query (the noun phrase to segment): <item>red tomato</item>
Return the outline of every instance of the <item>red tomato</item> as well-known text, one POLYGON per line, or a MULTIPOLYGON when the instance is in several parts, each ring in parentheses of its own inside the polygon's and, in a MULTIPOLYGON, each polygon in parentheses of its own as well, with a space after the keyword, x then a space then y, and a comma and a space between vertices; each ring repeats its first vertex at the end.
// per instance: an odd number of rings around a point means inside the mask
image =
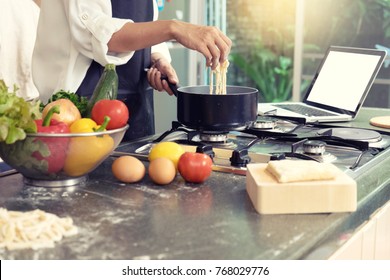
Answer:
POLYGON ((179 157, 178 166, 178 170, 181 175, 187 182, 196 183, 201 183, 205 181, 210 175, 212 171, 212 161, 209 155, 198 153, 190 152, 186 152, 179 157))
POLYGON ((130 115, 127 107, 124 102, 119 100, 101 99, 93 106, 91 114, 92 119, 100 126, 104 121, 104 117, 107 116, 111 118, 107 126, 108 130, 122 127, 126 125, 128 121, 130 115))

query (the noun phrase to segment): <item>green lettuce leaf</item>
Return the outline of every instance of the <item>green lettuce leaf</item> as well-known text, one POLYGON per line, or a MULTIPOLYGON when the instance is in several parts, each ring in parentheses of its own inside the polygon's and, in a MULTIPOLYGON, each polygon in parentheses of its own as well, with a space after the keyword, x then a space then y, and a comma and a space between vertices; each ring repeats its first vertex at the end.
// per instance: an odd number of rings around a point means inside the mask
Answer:
POLYGON ((41 114, 39 109, 40 101, 26 101, 22 98, 16 95, 17 88, 14 85, 13 91, 10 92, 4 81, 0 79, 0 141, 9 144, 15 143, 16 141, 25 139, 27 133, 33 133, 37 132, 35 120, 41 117, 41 114))

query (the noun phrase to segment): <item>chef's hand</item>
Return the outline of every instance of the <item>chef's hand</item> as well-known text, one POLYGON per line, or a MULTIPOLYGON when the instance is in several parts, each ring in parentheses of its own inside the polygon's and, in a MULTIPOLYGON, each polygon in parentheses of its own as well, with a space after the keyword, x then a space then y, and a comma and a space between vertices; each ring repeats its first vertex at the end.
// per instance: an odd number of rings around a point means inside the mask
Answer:
POLYGON ((170 95, 174 95, 168 84, 167 80, 161 80, 161 76, 166 76, 170 83, 177 85, 179 81, 178 77, 174 69, 167 59, 164 58, 161 54, 157 53, 152 53, 152 65, 147 74, 147 77, 150 84, 155 90, 162 91, 166 91, 170 95))
POLYGON ((176 22, 174 34, 175 39, 181 44, 186 47, 190 49, 195 50, 203 54, 206 59, 206 66, 211 67, 214 71, 219 63, 223 63, 228 57, 232 44, 231 40, 216 27, 210 26, 206 26, 196 25, 184 22, 178 21, 174 21, 176 22))

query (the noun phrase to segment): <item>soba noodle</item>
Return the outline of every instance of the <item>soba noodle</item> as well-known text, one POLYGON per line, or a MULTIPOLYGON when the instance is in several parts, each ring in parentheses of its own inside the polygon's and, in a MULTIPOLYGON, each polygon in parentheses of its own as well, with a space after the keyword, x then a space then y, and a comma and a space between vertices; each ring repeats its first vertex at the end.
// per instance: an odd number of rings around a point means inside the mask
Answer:
POLYGON ((219 64, 215 70, 210 70, 210 81, 209 90, 210 94, 213 94, 214 82, 214 73, 215 75, 215 94, 226 94, 226 88, 227 78, 226 80, 227 69, 229 66, 229 61, 225 60, 223 63, 219 64))
POLYGON ((0 207, 0 248, 6 248, 10 250, 31 248, 34 249, 54 247, 54 242, 59 241, 64 237, 77 234, 78 230, 73 224, 73 220, 69 217, 61 218, 53 214, 45 212, 41 210, 36 210, 27 212, 11 211, 0 207))

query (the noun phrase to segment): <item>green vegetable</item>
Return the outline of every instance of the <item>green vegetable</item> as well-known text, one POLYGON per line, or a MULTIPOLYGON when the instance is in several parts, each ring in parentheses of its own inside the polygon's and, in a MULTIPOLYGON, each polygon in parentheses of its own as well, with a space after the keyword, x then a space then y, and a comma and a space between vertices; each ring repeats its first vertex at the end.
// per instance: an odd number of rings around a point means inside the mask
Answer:
POLYGON ((47 161, 38 159, 33 155, 38 153, 44 157, 49 157, 51 153, 47 145, 42 141, 35 137, 28 137, 23 141, 17 141, 14 143, 5 145, 0 144, 0 156, 5 160, 7 164, 11 166, 20 172, 30 177, 33 177, 37 175, 37 172, 46 174, 52 176, 54 174, 47 174, 47 171, 49 167, 47 161))
POLYGON ((41 114, 39 109, 40 103, 39 101, 33 101, 29 102, 16 95, 17 88, 14 86, 13 92, 9 92, 8 88, 3 80, 0 80, 0 142, 4 142, 7 144, 11 144, 19 140, 25 139, 27 133, 35 133, 37 130, 36 124, 34 120, 40 118, 41 114))
POLYGON ((118 76, 116 72, 114 64, 106 64, 104 71, 99 80, 90 99, 88 103, 87 110, 87 116, 90 117, 91 115, 92 109, 96 102, 102 99, 116 99, 118 91, 118 76))
POLYGON ((60 90, 51 96, 51 97, 46 104, 41 104, 41 112, 43 109, 47 104, 60 99, 68 99, 77 107, 80 112, 81 116, 86 116, 87 111, 88 99, 85 97, 69 91, 60 90))

